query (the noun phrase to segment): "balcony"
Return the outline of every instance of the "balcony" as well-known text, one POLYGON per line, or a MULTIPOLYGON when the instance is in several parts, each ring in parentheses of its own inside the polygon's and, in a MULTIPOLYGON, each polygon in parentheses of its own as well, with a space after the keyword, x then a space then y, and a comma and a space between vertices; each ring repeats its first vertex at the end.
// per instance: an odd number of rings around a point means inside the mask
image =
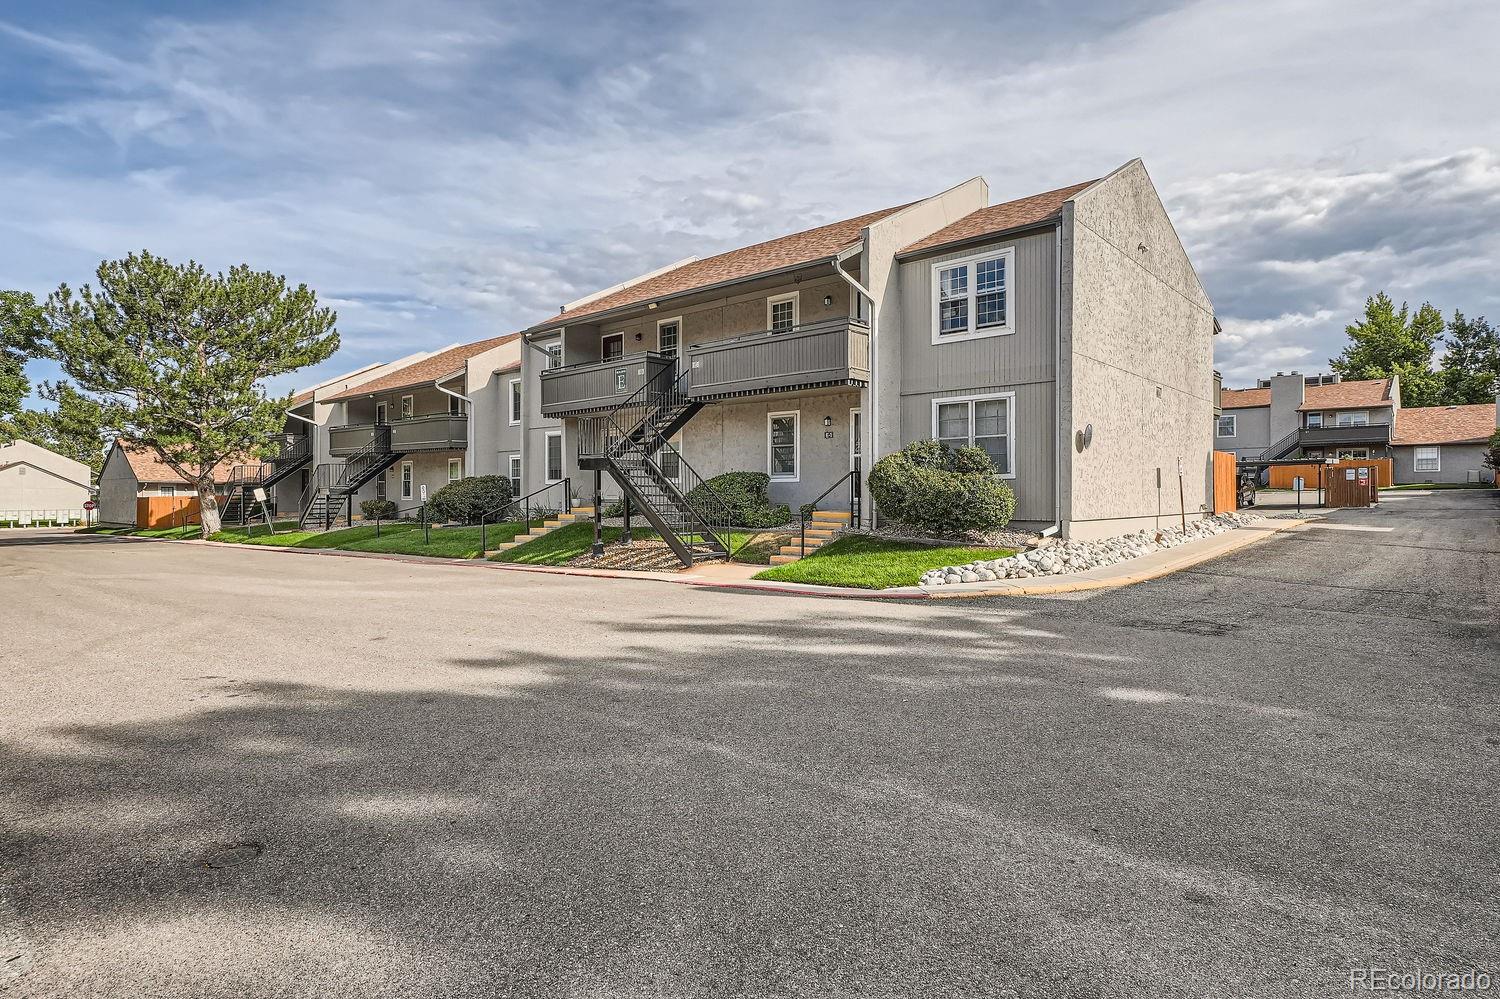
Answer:
POLYGON ((806 325, 782 332, 763 331, 734 338, 689 346, 686 354, 691 373, 688 394, 695 400, 708 401, 773 392, 833 386, 862 386, 868 384, 870 373, 870 340, 868 326, 858 320, 844 318, 806 325))
MULTIPOLYGON (((401 453, 432 451, 462 450, 467 448, 467 417, 444 413, 396 421, 391 424, 391 451, 401 453)), ((375 424, 362 424, 331 428, 329 432, 330 440, 330 455, 337 457, 347 457, 372 442, 375 424)))
POLYGON ((1298 438, 1298 445, 1303 448, 1314 448, 1345 445, 1373 445, 1380 446, 1389 445, 1391 438, 1391 425, 1382 423, 1357 426, 1332 426, 1303 428, 1298 438))
MULTIPOLYGON (((664 370, 675 366, 676 358, 652 352, 642 352, 607 361, 582 363, 543 371, 540 375, 542 397, 540 411, 544 417, 574 416, 611 409, 624 402, 647 382, 664 370)), ((666 388, 667 375, 658 384, 666 388)))

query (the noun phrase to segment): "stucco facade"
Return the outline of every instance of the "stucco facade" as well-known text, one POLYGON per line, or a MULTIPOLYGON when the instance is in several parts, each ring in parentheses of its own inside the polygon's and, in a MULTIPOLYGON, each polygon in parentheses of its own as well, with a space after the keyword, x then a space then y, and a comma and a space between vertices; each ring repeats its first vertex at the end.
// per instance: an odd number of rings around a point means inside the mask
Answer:
POLYGON ((84 503, 90 499, 92 473, 89 466, 24 440, 18 440, 0 446, 0 519, 16 519, 43 514, 82 517, 84 503))

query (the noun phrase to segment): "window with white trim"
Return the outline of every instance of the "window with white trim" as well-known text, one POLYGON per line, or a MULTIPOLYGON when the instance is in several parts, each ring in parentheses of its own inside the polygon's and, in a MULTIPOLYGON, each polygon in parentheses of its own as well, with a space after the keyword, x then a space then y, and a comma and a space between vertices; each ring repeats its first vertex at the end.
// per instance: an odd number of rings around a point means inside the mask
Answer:
POLYGON ((1216 430, 1216 436, 1223 438, 1232 438, 1236 436, 1237 418, 1235 415, 1222 415, 1218 418, 1216 430))
POLYGON ((1320 412, 1311 412, 1306 415, 1306 427, 1312 429, 1322 428, 1323 424, 1323 414, 1320 412))
POLYGON ((1441 470, 1440 446, 1423 446, 1414 448, 1414 470, 1420 472, 1437 472, 1441 470))
POLYGON ((799 477, 799 449, 798 444, 799 412, 793 411, 768 414, 768 470, 771 479, 777 481, 796 481, 799 477))
POLYGON ((604 335, 601 339, 601 360, 606 361, 617 360, 624 356, 624 334, 620 332, 604 335))
POLYGON ((1009 294, 1009 286, 1014 267, 1014 250, 1008 248, 960 259, 937 262, 931 265, 933 325, 932 342, 938 343, 964 339, 1006 335, 1015 331, 1009 321, 1012 304, 1009 294))
POLYGON ((547 369, 555 369, 563 366, 563 344, 561 340, 559 340, 546 344, 544 348, 549 356, 547 369))
POLYGON ((674 357, 678 355, 681 325, 680 319, 671 319, 658 322, 658 351, 661 355, 674 357))
POLYGON ((988 454, 998 474, 1004 477, 1014 477, 1011 443, 1014 437, 1014 392, 986 396, 936 399, 933 403, 933 437, 955 448, 970 446, 979 447, 988 454))
POLYGON ((1369 415, 1367 411, 1342 411, 1337 414, 1336 423, 1337 427, 1360 427, 1367 426, 1369 422, 1369 415))
POLYGON ((1337 460, 1341 461, 1354 460, 1368 460, 1370 456, 1368 448, 1343 448, 1337 450, 1336 455, 1337 460))
POLYGON ((795 292, 767 298, 767 328, 773 332, 790 331, 798 325, 799 311, 799 293, 795 292))
POLYGON ((400 407, 401 419, 405 420, 413 418, 414 414, 414 396, 410 395, 402 395, 400 401, 400 407))
POLYGON ((559 431, 546 433, 546 482, 551 483, 559 481, 564 477, 563 472, 564 461, 563 454, 563 434, 559 431))
POLYGON ((509 405, 509 425, 515 426, 521 424, 522 412, 522 403, 521 380, 517 378, 509 381, 510 400, 509 405))
POLYGON ((400 471, 400 499, 409 500, 413 498, 413 484, 414 480, 413 463, 408 461, 402 461, 400 471))
POLYGON ((457 457, 448 459, 448 471, 447 478, 450 483, 463 479, 463 472, 462 459, 457 457))
POLYGON ((513 454, 509 456, 508 465, 509 478, 512 490, 512 498, 522 496, 521 483, 521 455, 513 454))

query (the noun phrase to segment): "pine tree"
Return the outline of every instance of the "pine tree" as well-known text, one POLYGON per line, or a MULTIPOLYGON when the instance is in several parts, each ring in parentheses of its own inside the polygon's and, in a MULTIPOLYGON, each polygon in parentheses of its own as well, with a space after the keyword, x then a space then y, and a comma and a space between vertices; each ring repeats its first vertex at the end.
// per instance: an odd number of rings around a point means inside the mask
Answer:
POLYGON ((102 468, 106 439, 102 406, 95 400, 79 392, 68 382, 43 382, 38 391, 40 397, 55 403, 54 408, 43 410, 22 409, 11 421, 12 435, 89 465, 96 479, 102 468))
POLYGON ((1493 402, 1500 385, 1500 335, 1483 316, 1470 320, 1456 310, 1447 325, 1445 341, 1446 353, 1441 362, 1439 374, 1443 389, 1443 402, 1449 405, 1463 405, 1493 402))
POLYGON ((315 294, 303 284, 289 290, 285 278, 240 265, 214 275, 193 261, 178 266, 144 252, 98 266, 98 290, 85 285, 76 296, 65 284, 49 297, 45 309, 49 339, 66 372, 86 396, 99 404, 102 427, 152 450, 161 460, 197 488, 204 537, 216 533, 220 525, 212 472, 220 462, 268 453, 272 436, 282 428, 289 397, 267 398, 263 380, 327 360, 340 344, 333 311, 318 307, 315 294))
POLYGON ((1368 299, 1363 320, 1345 327, 1350 342, 1339 357, 1330 359, 1332 369, 1346 379, 1372 379, 1399 376, 1402 406, 1428 406, 1440 404, 1442 396, 1441 383, 1432 368, 1432 354, 1444 327, 1441 313, 1429 303, 1424 303, 1413 317, 1404 302, 1398 311, 1389 296, 1383 291, 1368 299))
POLYGON ((45 329, 42 310, 31 294, 17 291, 0 291, 0 442, 18 436, 9 421, 20 411, 21 402, 30 394, 30 385, 24 372, 28 359, 44 353, 42 339, 45 329))

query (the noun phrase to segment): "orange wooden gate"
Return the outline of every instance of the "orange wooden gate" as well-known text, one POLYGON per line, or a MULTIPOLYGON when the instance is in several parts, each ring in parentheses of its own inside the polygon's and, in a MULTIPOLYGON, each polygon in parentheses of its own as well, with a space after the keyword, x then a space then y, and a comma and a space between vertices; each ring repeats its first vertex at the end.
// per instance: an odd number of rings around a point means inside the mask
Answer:
POLYGON ((1326 473, 1326 506, 1336 508, 1374 506, 1378 501, 1378 470, 1368 463, 1347 462, 1331 469, 1326 473))
MULTIPOLYGON (((162 529, 200 523, 200 505, 197 495, 189 496, 154 497, 137 497, 136 527, 142 529, 162 529)), ((220 497, 221 510, 224 500, 220 497)))
POLYGON ((1378 487, 1388 487, 1393 484, 1393 459, 1356 459, 1339 462, 1332 465, 1314 462, 1270 466, 1268 488, 1277 489, 1294 489, 1294 479, 1299 476, 1304 478, 1304 489, 1316 489, 1320 479, 1320 468, 1325 481, 1337 474, 1336 470, 1348 468, 1373 468, 1378 487))
POLYGON ((1235 511, 1237 507, 1237 481, 1236 458, 1234 452, 1224 452, 1214 451, 1213 456, 1213 511, 1215 515, 1235 511))

